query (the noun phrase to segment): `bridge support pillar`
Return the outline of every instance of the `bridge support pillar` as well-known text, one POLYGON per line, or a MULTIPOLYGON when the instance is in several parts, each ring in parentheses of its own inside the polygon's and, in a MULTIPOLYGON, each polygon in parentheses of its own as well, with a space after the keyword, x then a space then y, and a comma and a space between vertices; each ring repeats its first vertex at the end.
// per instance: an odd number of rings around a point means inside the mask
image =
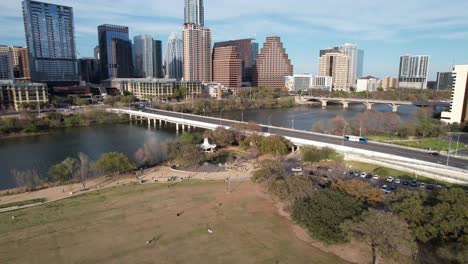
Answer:
POLYGON ((320 101, 322 104, 322 108, 326 108, 327 106, 328 100, 320 100, 320 101))
POLYGON ((345 101, 341 101, 342 104, 344 109, 348 109, 349 107, 349 102, 345 101))
POLYGON ((182 132, 185 131, 185 126, 186 125, 182 124, 182 132))
POLYGON ((162 120, 160 118, 159 122, 159 126, 162 127, 162 120))
POLYGON ((130 122, 132 122, 132 115, 130 113, 129 118, 130 122))
POLYGON ((147 118, 148 126, 150 129, 151 125, 151 119, 149 118, 147 118))
POLYGON ((398 112, 399 107, 401 106, 394 103, 391 104, 388 104, 392 107, 392 111, 395 113, 398 112))
POLYGON ((373 107, 374 103, 364 102, 365 106, 366 104, 367 110, 372 110, 372 105, 373 107))
POLYGON ((176 130, 178 133, 179 129, 179 125, 180 124, 176 123, 176 130))

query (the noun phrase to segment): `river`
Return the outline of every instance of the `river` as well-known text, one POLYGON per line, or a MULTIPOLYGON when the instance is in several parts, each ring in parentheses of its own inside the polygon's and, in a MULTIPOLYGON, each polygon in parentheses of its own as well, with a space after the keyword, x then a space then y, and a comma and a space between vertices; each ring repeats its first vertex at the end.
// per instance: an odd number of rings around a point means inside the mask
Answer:
MULTIPOLYGON (((58 163, 68 157, 76 157, 79 152, 85 153, 93 160, 97 160, 101 154, 112 151, 122 152, 138 163, 138 156, 136 152, 146 144, 146 151, 151 150, 158 160, 165 159, 164 146, 161 142, 169 141, 176 138, 174 125, 161 129, 149 128, 145 125, 115 124, 98 126, 61 129, 48 134, 27 137, 0 139, 0 189, 5 189, 15 187, 15 181, 12 175, 12 170, 34 170, 44 178, 50 166, 58 163)), ((243 112, 244 120, 267 124, 270 116, 272 126, 293 127, 293 118, 295 129, 310 130, 316 121, 328 120, 338 115, 342 115, 349 120, 357 114, 366 111, 365 107, 360 105, 351 105, 349 109, 343 109, 338 105, 332 105, 325 109, 318 107, 302 106, 286 109, 267 109, 247 110, 243 112)), ((412 106, 401 106, 398 113, 403 121, 408 120, 418 109, 412 106)), ((242 111, 221 112, 223 118, 242 120, 242 111)), ((376 110, 390 112, 390 107, 377 105, 376 110)), ((212 116, 219 117, 219 113, 212 113, 212 116)))

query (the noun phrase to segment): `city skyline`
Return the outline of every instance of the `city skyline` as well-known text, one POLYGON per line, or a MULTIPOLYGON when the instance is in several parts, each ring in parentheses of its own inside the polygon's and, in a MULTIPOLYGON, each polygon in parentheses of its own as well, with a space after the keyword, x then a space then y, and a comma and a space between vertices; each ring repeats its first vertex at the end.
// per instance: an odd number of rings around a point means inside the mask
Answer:
MULTIPOLYGON (((433 1, 425 2, 425 7, 422 11, 417 3, 405 3, 405 9, 396 8, 402 1, 390 4, 365 1, 352 6, 361 12, 359 17, 353 17, 351 12, 344 12, 351 4, 340 0, 336 0, 332 4, 312 10, 296 7, 314 5, 306 1, 295 0, 291 6, 277 1, 273 2, 259 1, 251 2, 242 0, 234 3, 205 2, 205 24, 213 31, 213 42, 253 37, 261 44, 267 35, 277 35, 281 37, 294 65, 296 74, 308 72, 315 74, 317 70, 317 52, 321 49, 338 45, 347 42, 356 44, 366 52, 364 75, 380 76, 398 76, 399 57, 406 54, 429 54, 432 58, 429 79, 435 80, 437 71, 450 71, 454 64, 467 63, 468 53, 462 52, 468 41, 467 21, 459 10, 463 10, 468 4, 461 1, 454 7, 433 1), (326 12, 338 6, 342 6, 331 18, 326 12)), ((171 31, 181 31, 184 20, 184 1, 169 3, 162 1, 141 1, 137 7, 130 1, 122 0, 118 7, 113 5, 111 1, 100 1, 98 5, 88 0, 79 1, 49 0, 50 3, 72 6, 74 9, 76 40, 79 57, 92 57, 93 49, 97 44, 97 36, 96 27, 101 24, 118 24, 130 27, 130 38, 143 34, 150 34, 156 39, 164 39, 164 45, 171 31)), ((11 26, 0 29, 1 45, 25 45, 21 8, 21 1, 5 0, 0 15, 0 22, 11 26)))

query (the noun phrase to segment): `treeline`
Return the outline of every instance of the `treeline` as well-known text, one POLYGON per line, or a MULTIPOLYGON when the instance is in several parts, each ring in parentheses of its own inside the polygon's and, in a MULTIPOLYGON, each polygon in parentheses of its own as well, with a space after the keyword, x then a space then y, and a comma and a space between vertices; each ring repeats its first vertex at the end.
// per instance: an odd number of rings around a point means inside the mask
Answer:
POLYGON ((6 117, 0 118, 0 136, 5 136, 27 134, 44 133, 56 128, 86 126, 97 124, 101 124, 121 122, 128 120, 122 116, 104 111, 98 110, 84 110, 86 111, 69 114, 63 114, 55 112, 48 113, 42 117, 38 118, 37 116, 27 114, 20 117, 6 117))
POLYGON ((451 91, 416 90, 412 89, 390 89, 386 91, 382 89, 374 92, 354 92, 334 91, 331 93, 326 91, 320 90, 312 90, 309 92, 303 94, 306 95, 326 97, 351 98, 364 98, 382 100, 412 101, 413 102, 441 101, 451 99, 451 91))
MULTIPOLYGON (((343 180, 343 170, 335 168, 325 169, 326 173, 319 176, 291 174, 279 160, 271 159, 262 161, 251 179, 255 182, 264 184, 270 193, 280 199, 289 207, 294 221, 305 228, 313 238, 329 244, 345 243, 354 240, 362 241, 369 246, 369 251, 372 255, 372 262, 376 264, 379 258, 387 258, 405 263, 415 261, 423 263, 465 263, 468 258, 468 196, 462 189, 447 189, 430 192, 402 190, 387 196, 379 189, 366 182, 355 180, 343 180)), ((314 161, 333 158, 335 155, 332 150, 307 147, 302 152, 304 160, 314 161)))

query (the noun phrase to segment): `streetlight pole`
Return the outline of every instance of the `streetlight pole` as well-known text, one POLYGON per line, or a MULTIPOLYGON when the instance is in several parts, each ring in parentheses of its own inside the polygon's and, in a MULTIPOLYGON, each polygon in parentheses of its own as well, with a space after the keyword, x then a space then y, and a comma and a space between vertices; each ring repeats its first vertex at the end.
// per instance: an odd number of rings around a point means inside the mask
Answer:
POLYGON ((360 120, 360 137, 362 137, 362 129, 363 123, 362 125, 362 120, 360 120))
POLYGON ((458 155, 459 146, 459 142, 461 134, 459 132, 457 142, 456 152, 456 155, 458 155))
POLYGON ((294 131, 295 127, 295 114, 293 114, 292 123, 292 128, 294 131))
POLYGON ((451 145, 453 138, 450 136, 449 146, 447 158, 447 166, 449 166, 450 155, 451 149, 451 145))

